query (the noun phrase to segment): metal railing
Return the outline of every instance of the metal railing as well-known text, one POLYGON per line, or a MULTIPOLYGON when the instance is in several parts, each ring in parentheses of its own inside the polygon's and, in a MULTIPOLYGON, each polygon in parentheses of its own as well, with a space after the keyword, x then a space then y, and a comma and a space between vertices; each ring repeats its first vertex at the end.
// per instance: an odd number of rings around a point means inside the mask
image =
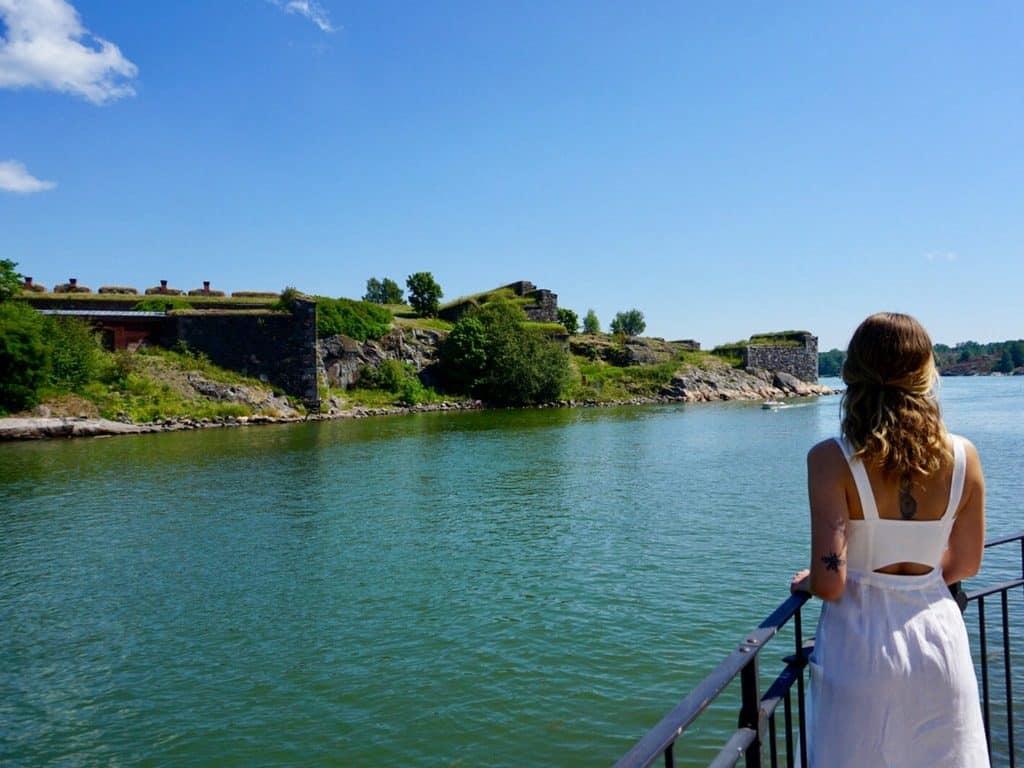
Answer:
MULTIPOLYGON (((733 652, 615 764, 615 768, 646 768, 661 760, 666 768, 676 768, 677 741, 738 676, 741 698, 737 727, 715 758, 708 764, 710 768, 733 766, 744 758, 746 768, 780 765, 780 746, 786 767, 807 766, 804 672, 814 641, 804 641, 801 610, 810 597, 805 592, 792 595, 741 642, 733 652), (759 654, 770 640, 792 619, 794 632, 793 653, 783 659, 784 667, 762 696, 759 685, 759 654), (777 711, 781 703, 783 711, 782 737, 778 734, 777 711), (796 694, 795 714, 793 699, 794 687, 796 694)), ((998 595, 1000 599, 1006 719, 1007 766, 1015 768, 1016 760, 1013 727, 1012 671, 1008 596, 1011 590, 1024 586, 1024 531, 986 542, 985 549, 1019 542, 1021 553, 1021 574, 1019 578, 965 593, 957 583, 950 588, 963 611, 972 603, 977 603, 983 717, 988 747, 991 756, 991 714, 992 696, 985 608, 987 599, 998 595)))

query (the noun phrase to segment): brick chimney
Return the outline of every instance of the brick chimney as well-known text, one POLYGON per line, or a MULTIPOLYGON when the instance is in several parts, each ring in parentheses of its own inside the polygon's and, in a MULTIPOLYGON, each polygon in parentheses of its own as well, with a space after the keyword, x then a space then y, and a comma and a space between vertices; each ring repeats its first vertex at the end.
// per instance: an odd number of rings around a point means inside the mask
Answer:
POLYGON ((210 281, 208 280, 204 280, 203 283, 203 292, 208 294, 210 291, 210 281))
POLYGON ((33 278, 30 276, 25 276, 24 279, 24 287, 28 288, 32 287, 33 283, 33 278))
POLYGON ((69 286, 73 289, 77 287, 77 278, 71 277, 73 278, 69 278, 69 286))
POLYGON ((166 292, 167 287, 167 283, 168 281, 164 279, 162 279, 158 282, 160 282, 160 289, 161 293, 166 292))

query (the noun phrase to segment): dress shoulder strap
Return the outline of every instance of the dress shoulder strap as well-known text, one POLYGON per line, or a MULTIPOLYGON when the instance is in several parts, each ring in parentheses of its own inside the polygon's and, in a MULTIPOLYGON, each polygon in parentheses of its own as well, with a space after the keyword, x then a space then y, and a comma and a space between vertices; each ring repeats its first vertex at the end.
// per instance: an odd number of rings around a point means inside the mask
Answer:
POLYGON ((867 473, 862 461, 854 456, 854 450, 848 439, 844 436, 834 439, 842 450, 849 466, 857 488, 863 514, 865 520, 875 520, 879 519, 876 503, 867 473))
POLYGON ((960 504, 965 483, 966 467, 966 452, 963 439, 956 435, 951 435, 954 457, 954 464, 949 499, 943 520, 954 516, 960 504))

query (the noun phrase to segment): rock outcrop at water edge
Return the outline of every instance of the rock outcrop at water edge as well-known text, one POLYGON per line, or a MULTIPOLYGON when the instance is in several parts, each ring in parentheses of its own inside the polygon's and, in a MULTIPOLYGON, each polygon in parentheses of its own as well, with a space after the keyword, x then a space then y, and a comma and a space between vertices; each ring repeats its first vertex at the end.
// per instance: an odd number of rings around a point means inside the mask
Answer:
POLYGON ((771 400, 791 397, 835 394, 833 389, 823 385, 807 383, 792 375, 784 372, 772 372, 759 369, 741 370, 724 365, 705 368, 694 366, 679 371, 660 393, 663 398, 685 402, 706 402, 732 400, 771 400))

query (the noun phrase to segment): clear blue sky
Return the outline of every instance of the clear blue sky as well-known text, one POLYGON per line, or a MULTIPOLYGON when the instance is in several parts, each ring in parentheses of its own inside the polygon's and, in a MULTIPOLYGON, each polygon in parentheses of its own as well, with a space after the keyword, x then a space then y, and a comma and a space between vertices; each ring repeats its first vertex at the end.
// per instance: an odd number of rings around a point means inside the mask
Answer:
POLYGON ((860 318, 881 308, 908 311, 923 320, 938 342, 1024 337, 1021 287, 1024 283, 1024 7, 1019 3, 758 3, 486 2, 239 0, 149 3, 35 0, 26 6, 0 2, 0 215, 0 252, 47 285, 74 275, 85 284, 153 285, 161 277, 186 290, 206 279, 227 290, 298 288, 328 295, 361 296, 367 278, 431 270, 450 297, 522 278, 558 292, 562 306, 595 310, 605 324, 617 310, 639 307, 654 335, 697 338, 707 346, 765 330, 806 327, 820 335, 822 347, 842 346, 860 318), (35 55, 57 40, 55 61, 35 55))

